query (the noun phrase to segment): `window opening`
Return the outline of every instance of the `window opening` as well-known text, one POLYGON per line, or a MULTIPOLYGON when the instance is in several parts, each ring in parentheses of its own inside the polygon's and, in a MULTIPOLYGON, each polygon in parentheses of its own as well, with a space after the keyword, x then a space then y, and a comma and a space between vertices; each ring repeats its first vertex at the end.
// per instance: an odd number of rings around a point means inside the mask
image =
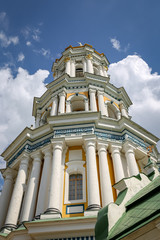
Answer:
POLYGON ((73 174, 69 176, 69 200, 76 200, 83 199, 82 183, 82 175, 80 174, 73 174))
POLYGON ((76 77, 83 77, 84 76, 83 73, 83 68, 76 68, 76 77))

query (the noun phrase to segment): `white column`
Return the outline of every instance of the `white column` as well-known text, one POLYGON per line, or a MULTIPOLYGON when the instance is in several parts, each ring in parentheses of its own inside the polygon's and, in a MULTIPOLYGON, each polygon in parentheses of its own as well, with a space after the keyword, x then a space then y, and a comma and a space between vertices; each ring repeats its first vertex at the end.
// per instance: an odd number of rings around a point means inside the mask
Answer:
POLYGON ((66 101, 66 113, 72 112, 71 111, 71 105, 70 101, 66 101))
POLYGON ((122 102, 120 105, 120 107, 122 116, 123 116, 127 118, 129 118, 128 114, 122 102))
POLYGON ((98 145, 99 162, 100 174, 101 193, 102 199, 102 207, 104 207, 109 204, 109 203, 114 202, 113 197, 112 187, 111 182, 108 163, 107 157, 107 153, 106 150, 108 146, 108 144, 106 144, 99 142, 98 145))
POLYGON ((121 119, 121 115, 120 111, 117 111, 116 114, 118 120, 121 119))
POLYGON ((104 98, 103 97, 104 93, 102 91, 98 90, 98 99, 99 111, 100 111, 102 115, 107 115, 107 113, 104 102, 104 98))
POLYGON ((39 113, 37 113, 35 120, 35 128, 39 127, 40 125, 40 120, 41 114, 39 113))
POLYGON ((49 201, 47 211, 46 209, 45 214, 51 214, 53 218, 60 217, 61 217, 61 213, 60 211, 61 207, 60 207, 62 203, 60 202, 61 198, 61 183, 62 175, 61 177, 62 161, 62 153, 64 146, 64 145, 63 141, 53 141, 53 154, 51 170, 50 186, 49 197, 49 201))
POLYGON ((94 94, 96 94, 96 90, 94 89, 89 89, 90 99, 90 110, 93 111, 97 111, 96 95, 94 94))
POLYGON ((52 108, 51 109, 50 116, 54 116, 57 115, 58 103, 58 96, 57 95, 53 97, 52 108))
POLYGON ((109 116, 108 111, 108 104, 107 103, 103 103, 105 104, 106 114, 107 118, 109 116))
POLYGON ((28 169, 29 157, 25 152, 22 156, 22 158, 19 169, 16 181, 12 195, 10 203, 9 208, 4 227, 7 229, 12 229, 16 228, 16 226, 18 219, 23 195, 24 191, 24 187, 26 183, 27 171, 28 169))
POLYGON ((30 156, 33 158, 33 162, 32 169, 30 177, 26 194, 25 203, 24 202, 23 212, 21 220, 23 222, 28 221, 33 219, 35 210, 37 197, 40 174, 41 166, 41 154, 39 151, 38 153, 34 153, 30 156))
POLYGON ((89 108, 88 99, 84 99, 85 107, 85 111, 89 111, 89 108))
POLYGON ((94 71, 93 68, 92 58, 91 54, 89 54, 86 56, 87 62, 87 72, 92 73, 93 75, 94 71))
POLYGON ((59 95, 60 100, 59 101, 59 106, 58 113, 64 113, 65 111, 65 98, 66 94, 65 91, 62 91, 59 95))
POLYGON ((100 64, 98 67, 99 71, 99 75, 104 76, 103 69, 102 71, 102 66, 100 64))
POLYGON ((127 163, 129 170, 130 176, 138 175, 139 173, 139 171, 135 157, 135 146, 134 148, 131 144, 130 145, 127 141, 124 145, 125 154, 127 162, 127 163))
POLYGON ((46 147, 42 149, 42 151, 44 155, 44 161, 42 173, 40 185, 38 197, 36 212, 36 217, 39 218, 39 215, 45 212, 45 206, 46 200, 48 196, 48 192, 49 178, 51 166, 51 159, 52 157, 51 148, 50 146, 46 146, 46 147))
POLYGON ((0 229, 4 224, 7 213, 7 209, 8 211, 9 204, 11 197, 11 196, 13 189, 13 182, 14 184, 13 178, 15 177, 16 173, 17 172, 13 170, 9 168, 8 168, 3 175, 5 177, 4 182, 4 183, 1 196, 0 197, 0 229))
POLYGON ((87 182, 88 200, 88 206, 87 210, 99 210, 100 208, 100 197, 99 190, 98 175, 97 171, 96 154, 96 138, 92 137, 93 138, 85 138, 84 141, 86 153, 87 171, 87 182))
POLYGON ((71 68, 70 75, 71 77, 75 77, 75 60, 71 60, 71 68))
POLYGON ((121 146, 111 145, 111 153, 113 161, 114 173, 115 177, 115 181, 116 183, 122 179, 124 178, 124 172, 123 168, 122 163, 120 152, 121 146))
POLYGON ((87 72, 87 65, 86 60, 87 59, 83 58, 83 73, 87 72))
POLYGON ((67 73, 70 77, 71 64, 70 58, 68 57, 66 57, 64 61, 66 62, 65 73, 67 73))
POLYGON ((102 71, 103 69, 103 73, 106 78, 107 77, 108 77, 107 71, 108 69, 107 65, 106 68, 104 65, 102 71))

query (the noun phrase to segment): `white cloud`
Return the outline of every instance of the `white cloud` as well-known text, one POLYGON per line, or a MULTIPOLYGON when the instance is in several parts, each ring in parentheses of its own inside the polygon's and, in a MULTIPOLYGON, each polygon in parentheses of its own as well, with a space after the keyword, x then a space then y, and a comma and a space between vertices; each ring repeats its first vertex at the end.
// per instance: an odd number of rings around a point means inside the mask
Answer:
POLYGON ((110 41, 112 43, 112 47, 118 51, 121 52, 127 52, 130 46, 129 42, 123 49, 121 46, 121 45, 120 41, 115 38, 111 38, 110 41))
POLYGON ((49 58, 51 57, 51 53, 49 49, 45 49, 43 48, 39 50, 33 50, 34 52, 43 56, 49 58))
MULTIPOLYGON (((0 79, 1 83, 0 94, 0 101, 1 105, 0 110, 0 116, 2 116, 0 119, 0 145, 1 153, 26 126, 29 126, 35 122, 32 116, 32 112, 33 98, 35 96, 41 96, 46 89, 45 88, 44 80, 48 77, 49 73, 47 70, 42 70, 40 69, 31 76, 24 68, 19 68, 16 76, 14 78, 10 68, 6 68, 4 69, 0 69, 0 79)), ((0 160, 0 169, 2 166, 2 160, 0 160)))
POLYGON ((1 27, 5 29, 6 31, 8 28, 9 23, 8 18, 6 12, 0 12, 0 23, 1 27))
POLYGON ((30 41, 27 41, 26 44, 27 46, 31 46, 32 45, 30 41))
MULTIPOLYGON (((40 36, 41 32, 39 28, 32 27, 26 26, 22 31, 22 33, 25 38, 26 39, 30 39, 28 40, 32 39, 37 42, 41 41, 40 40, 40 36)), ((28 42, 30 42, 29 40, 28 42)))
POLYGON ((18 62, 20 62, 24 60, 25 58, 24 54, 21 52, 20 54, 19 52, 18 58, 18 62))
POLYGON ((120 41, 115 38, 111 38, 110 41, 112 43, 112 47, 119 51, 120 51, 121 46, 120 45, 120 41))
POLYGON ((19 39, 18 36, 13 36, 15 37, 11 36, 7 37, 5 33, 2 31, 0 33, 0 43, 2 47, 7 47, 11 44, 17 45, 19 43, 19 39))
POLYGON ((116 63, 111 64, 109 68, 109 73, 111 76, 111 83, 118 87, 123 86, 126 90, 133 103, 133 104, 130 108, 130 115, 133 116, 132 120, 136 122, 146 129, 154 134, 160 138, 160 124, 159 126, 160 120, 160 75, 151 72, 152 70, 144 60, 140 57, 136 55, 131 55, 133 56, 128 56, 124 59, 116 63))

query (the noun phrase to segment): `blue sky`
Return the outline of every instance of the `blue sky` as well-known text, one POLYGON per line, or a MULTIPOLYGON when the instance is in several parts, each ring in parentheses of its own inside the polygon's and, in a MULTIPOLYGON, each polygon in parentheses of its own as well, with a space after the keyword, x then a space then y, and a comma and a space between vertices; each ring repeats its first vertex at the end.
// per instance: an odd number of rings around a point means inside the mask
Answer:
MULTIPOLYGON (((136 122, 160 138, 160 74, 160 50, 159 46, 160 40, 160 0, 140 0, 83 0, 79 1, 73 0, 61 0, 57 1, 51 0, 26 0, 28 1, 16 0, 12 1, 6 0, 2 0, 0 8, 0 98, 1 105, 0 110, 0 115, 4 117, 0 119, 0 151, 2 152, 24 128, 25 126, 29 126, 34 122, 31 116, 32 112, 32 104, 34 96, 40 96, 45 90, 45 83, 53 81, 51 70, 52 63, 55 59, 60 57, 65 48, 70 45, 77 46, 78 42, 91 44, 99 53, 104 52, 110 62, 109 74, 111 75, 111 83, 115 84, 117 87, 124 86, 128 93, 133 103, 129 113, 133 116, 132 120, 136 122)), ((0 159, 0 166, 4 167, 3 159, 0 159)))
POLYGON ((119 61, 127 55, 137 53, 147 62, 154 72, 160 72, 159 58, 160 52, 159 46, 160 38, 160 16, 159 12, 160 8, 160 2, 157 0, 138 0, 134 1, 122 0, 84 0, 80 1, 70 0, 66 1, 62 0, 57 1, 51 0, 44 1, 32 0, 23 1, 19 0, 11 1, 6 0, 1 2, 1 12, 6 13, 5 23, 1 22, 1 30, 8 36, 18 36, 19 43, 14 46, 13 42, 6 48, 1 50, 0 66, 3 66, 8 60, 16 62, 16 67, 20 66, 26 69, 31 73, 35 72, 39 68, 47 69, 50 71, 53 60, 58 57, 61 52, 69 45, 77 46, 77 42, 88 43, 92 45, 99 51, 105 53, 111 63, 119 61), (111 38, 116 38, 121 44, 121 51, 115 51, 110 41, 111 38), (25 57, 24 61, 17 62, 17 56, 21 51, 25 57), (27 42, 32 44, 29 46, 26 45, 27 42), (45 51, 48 51, 44 57, 45 51))

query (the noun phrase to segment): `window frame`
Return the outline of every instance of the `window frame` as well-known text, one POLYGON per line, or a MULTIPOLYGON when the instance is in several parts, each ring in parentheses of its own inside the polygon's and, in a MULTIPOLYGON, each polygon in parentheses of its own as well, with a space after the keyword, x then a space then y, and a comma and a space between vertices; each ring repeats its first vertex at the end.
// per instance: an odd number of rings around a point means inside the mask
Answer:
POLYGON ((85 163, 85 161, 80 160, 82 161, 77 160, 73 161, 73 160, 66 163, 67 167, 65 174, 65 189, 64 200, 64 204, 78 203, 82 203, 86 202, 86 180, 85 167, 83 166, 85 163), (69 199, 69 176, 73 174, 81 174, 82 176, 82 191, 83 197, 82 199, 70 200, 69 199))

